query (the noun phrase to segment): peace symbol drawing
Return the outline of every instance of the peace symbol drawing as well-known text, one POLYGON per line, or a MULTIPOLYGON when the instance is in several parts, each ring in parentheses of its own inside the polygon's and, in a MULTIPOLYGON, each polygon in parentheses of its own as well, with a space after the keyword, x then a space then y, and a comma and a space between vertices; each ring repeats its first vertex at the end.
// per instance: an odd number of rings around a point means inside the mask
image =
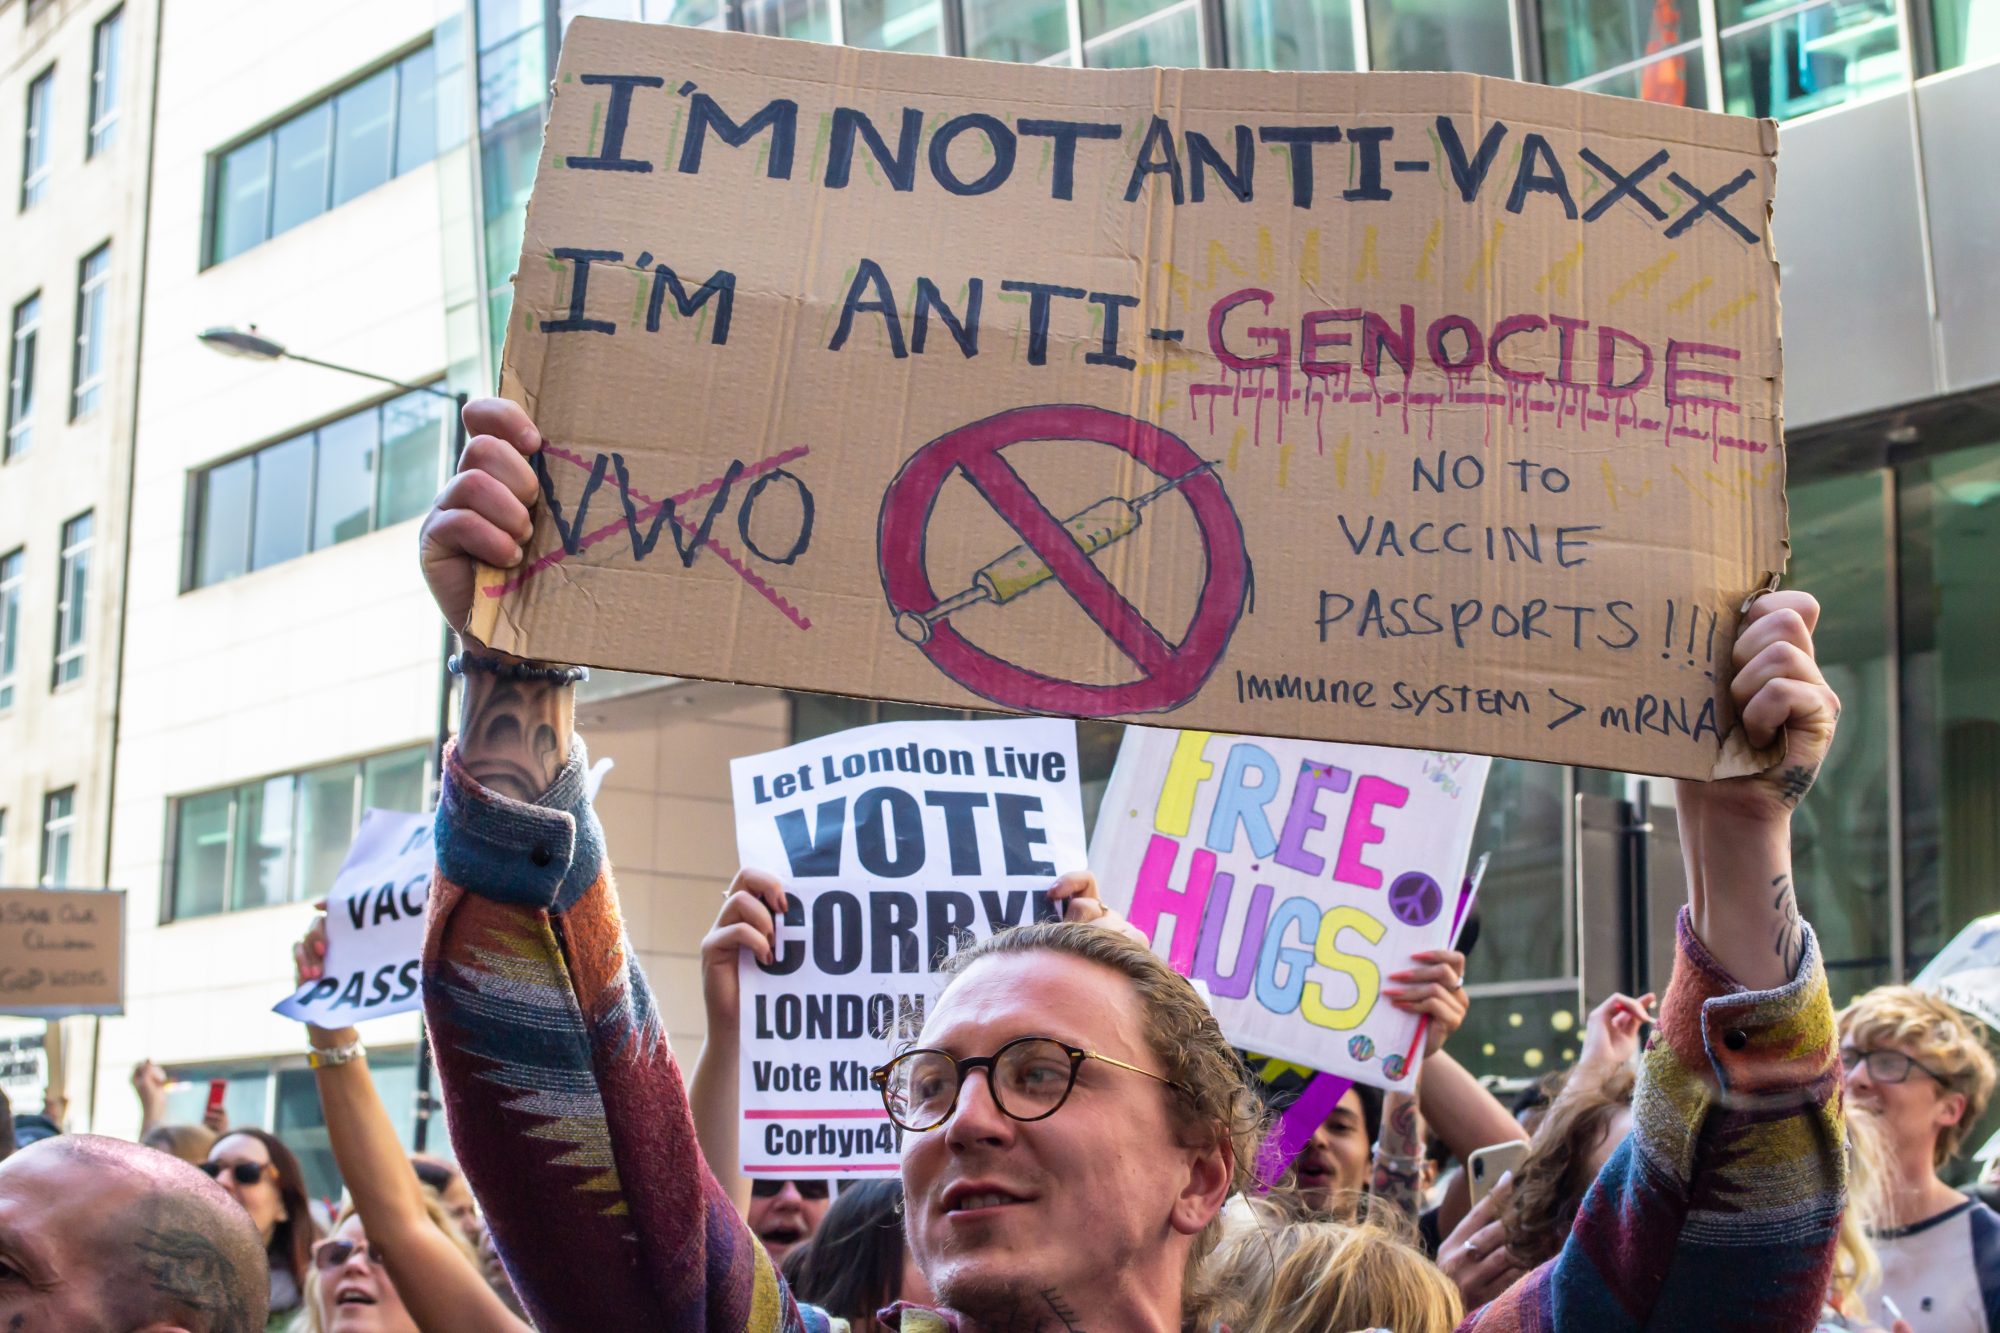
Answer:
POLYGON ((996 704, 1026 711, 1087 717, 1171 711, 1196 696, 1223 655, 1244 607, 1250 571, 1241 523, 1213 466, 1175 435, 1154 424, 1103 408, 1060 404, 1011 409, 965 425, 919 448, 903 465, 884 494, 878 526, 878 559, 886 596, 899 634, 951 680, 996 704), (1137 670, 1138 679, 1112 684, 1067 681, 1010 662, 1004 642, 976 643, 953 624, 953 615, 974 606, 1007 604, 1048 585, 1043 597, 1066 594, 1137 670), (1093 562, 1093 555, 1139 530, 1147 507, 1172 497, 1190 506, 1202 548, 1203 572, 1196 607, 1185 630, 1175 640, 1154 626, 1093 562), (1125 452, 1153 473, 1158 483, 1136 497, 1110 496, 1065 519, 1050 511, 1004 455, 1008 446, 1041 441, 1092 442, 1125 452), (1022 540, 976 571, 965 590, 941 597, 931 583, 926 563, 926 534, 943 484, 958 471, 1022 540))

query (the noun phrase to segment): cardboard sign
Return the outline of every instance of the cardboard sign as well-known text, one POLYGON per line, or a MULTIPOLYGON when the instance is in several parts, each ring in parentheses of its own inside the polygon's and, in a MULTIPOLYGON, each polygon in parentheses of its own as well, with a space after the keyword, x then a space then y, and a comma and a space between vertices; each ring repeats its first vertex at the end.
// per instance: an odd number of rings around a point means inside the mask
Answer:
POLYGON ((731 763, 741 864, 772 872, 786 884, 788 903, 772 965, 741 953, 740 1169, 753 1178, 890 1177, 899 1169, 900 1141, 868 1073, 920 1034, 940 962, 962 942, 1032 920, 1057 918, 1045 892, 1061 873, 1084 868, 1085 847, 1073 725, 1037 720, 893 723, 855 729, 731 763))
POLYGON ((1463 915, 1465 872, 1489 760, 1458 754, 1131 728, 1124 736, 1091 843, 1091 864, 1104 898, 1152 940, 1156 953, 1204 988, 1223 1031, 1234 1045, 1376 1087, 1406 1087, 1420 1057, 1420 1020, 1380 1000, 1385 976, 1408 966, 1411 954, 1448 945, 1463 915))
POLYGON ((1777 274, 1769 242, 1774 124, 1468 75, 1075 70, 896 54, 586 18, 569 27, 526 227, 501 381, 547 440, 528 561, 482 574, 472 630, 497 647, 542 658, 889 699, 1497 754, 1705 779, 1756 765, 1723 745, 1735 726, 1725 686, 1741 604, 1785 566, 1777 274))
POLYGON ((1910 984, 1929 991, 1990 1026, 2000 1029, 2000 913, 1973 920, 1917 974, 1910 984))
POLYGON ((0 891, 0 1014, 25 1017, 56 1018, 74 1014, 123 1014, 124 890, 10 889, 0 891))
POLYGON ((306 983, 273 1008, 282 1015, 330 1029, 420 1008, 421 957, 429 890, 435 867, 432 814, 366 809, 358 832, 327 896, 327 951, 321 978, 306 983))

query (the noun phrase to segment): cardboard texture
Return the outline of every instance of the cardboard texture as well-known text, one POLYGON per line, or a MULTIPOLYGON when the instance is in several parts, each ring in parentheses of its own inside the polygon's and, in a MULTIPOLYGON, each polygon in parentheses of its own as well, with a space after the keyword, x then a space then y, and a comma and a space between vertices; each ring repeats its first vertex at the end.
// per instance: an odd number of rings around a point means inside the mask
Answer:
POLYGON ((578 19, 565 41, 507 332, 501 392, 526 406, 548 442, 529 560, 482 574, 471 630, 496 647, 541 658, 882 698, 1496 754, 1693 778, 1742 770, 1725 683, 1741 605, 1785 568, 1777 278, 1768 233, 1777 135, 1773 124, 1466 75, 1072 70, 871 52, 739 35, 578 19))
POLYGON ((122 1014, 125 893, 121 890, 0 889, 0 1015, 54 1018, 75 1014, 122 1014))

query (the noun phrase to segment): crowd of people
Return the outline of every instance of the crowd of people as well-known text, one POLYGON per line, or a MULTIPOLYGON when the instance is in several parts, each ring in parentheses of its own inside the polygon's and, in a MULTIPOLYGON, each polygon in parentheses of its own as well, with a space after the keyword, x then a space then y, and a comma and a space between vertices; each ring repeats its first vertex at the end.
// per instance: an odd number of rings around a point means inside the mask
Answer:
MULTIPOLYGON (((406 1154, 372 1080, 358 1032, 308 1027, 306 1038, 345 1199, 327 1216, 286 1143, 254 1125, 167 1123, 164 1074, 141 1065, 142 1142, 34 1130, 0 1162, 0 1328, 350 1333, 645 1329, 757 1331, 1304 1333, 1669 1329, 1960 1331, 2000 1328, 2000 1214, 1944 1179, 1992 1094, 1996 1071, 1979 1025, 1939 999, 1903 985, 1873 990, 1836 1015, 1815 939, 1790 887, 1789 817, 1831 745, 1839 705, 1813 661, 1814 601, 1781 591, 1751 605, 1737 642, 1734 699, 1749 742, 1784 751, 1768 772, 1678 789, 1689 889, 1672 980, 1660 995, 1610 996, 1590 1013, 1576 1063, 1509 1106, 1451 1057, 1473 945, 1418 955, 1386 978, 1389 1001, 1427 1020, 1426 1054, 1411 1092, 1350 1088, 1274 1187, 1257 1177, 1272 1111, 1195 988, 1160 960, 1078 872, 1051 886, 1062 920, 1015 927, 955 951, 914 1044, 885 1054, 874 1077, 903 1143, 899 1181, 747 1180, 737 1161, 738 957, 770 960, 784 884, 752 867, 731 883, 700 952, 708 1039, 685 1081, 624 936, 605 840, 584 789, 584 741, 572 733, 574 672, 463 644, 464 715, 443 776, 423 991, 456 1161, 406 1154), (1468 1164, 1510 1144, 1519 1165, 1488 1182, 1468 1164)), ((538 434, 520 407, 490 399, 465 409, 470 445, 423 528, 422 569, 445 617, 463 626, 478 562, 514 566, 529 534, 538 434)), ((317 977, 326 956, 322 922, 293 951, 300 980, 317 977)))

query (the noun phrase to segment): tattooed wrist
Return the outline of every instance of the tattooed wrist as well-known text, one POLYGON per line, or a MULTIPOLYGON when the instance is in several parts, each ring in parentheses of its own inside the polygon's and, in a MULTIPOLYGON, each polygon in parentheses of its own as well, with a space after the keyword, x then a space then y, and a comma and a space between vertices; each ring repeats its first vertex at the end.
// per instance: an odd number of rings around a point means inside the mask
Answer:
POLYGON ((1777 775, 1776 780, 1780 797, 1788 808, 1796 808, 1814 784, 1818 770, 1816 766, 1794 764, 1786 767, 1777 775))
POLYGON ((1795 889, 1791 875, 1785 873, 1774 877, 1770 883, 1773 893, 1772 908, 1778 917, 1772 928, 1772 949, 1788 975, 1795 975, 1803 957, 1804 940, 1802 919, 1798 909, 1795 889))
POLYGON ((458 760, 477 783, 510 798, 532 802, 548 789, 567 760, 573 720, 574 686, 555 679, 512 679, 476 671, 464 676, 463 705, 458 741, 458 760))

